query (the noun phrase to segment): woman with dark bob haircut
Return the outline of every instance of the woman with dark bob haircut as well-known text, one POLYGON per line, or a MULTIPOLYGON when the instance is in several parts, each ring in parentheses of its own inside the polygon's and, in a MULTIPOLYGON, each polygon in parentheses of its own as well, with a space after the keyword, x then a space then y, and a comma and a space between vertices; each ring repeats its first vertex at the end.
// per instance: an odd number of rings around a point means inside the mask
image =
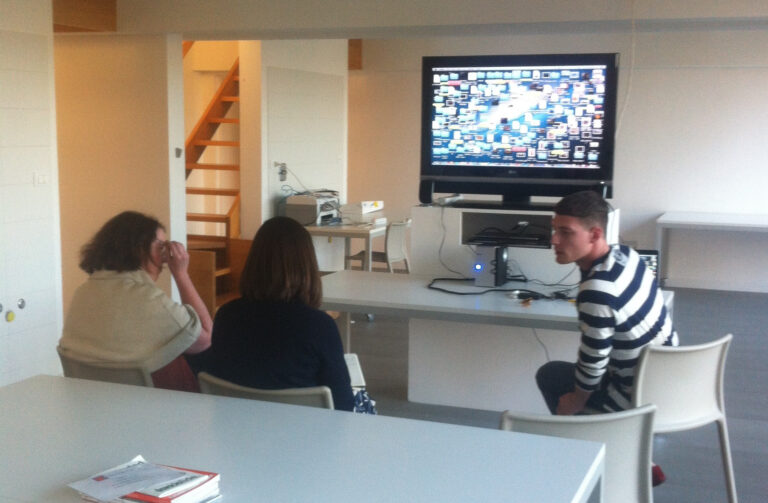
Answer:
POLYGON ((88 280, 75 291, 65 322, 59 348, 65 354, 81 360, 98 362, 135 363, 145 366, 151 371, 155 387, 190 391, 198 391, 197 382, 182 354, 199 353, 210 347, 211 317, 192 283, 188 273, 189 255, 181 243, 166 240, 165 229, 157 219, 133 211, 126 211, 110 219, 81 250, 80 268, 89 274, 88 280), (175 303, 155 284, 166 263, 178 288, 183 304, 175 303))
POLYGON ((329 315, 318 309, 322 296, 320 276, 311 237, 304 227, 294 220, 286 217, 275 217, 264 222, 254 238, 241 278, 240 289, 242 297, 222 306, 215 316, 211 348, 205 358, 205 370, 214 375, 240 385, 265 389, 278 389, 326 385, 331 389, 335 409, 351 411, 354 405, 353 393, 337 326, 329 315))

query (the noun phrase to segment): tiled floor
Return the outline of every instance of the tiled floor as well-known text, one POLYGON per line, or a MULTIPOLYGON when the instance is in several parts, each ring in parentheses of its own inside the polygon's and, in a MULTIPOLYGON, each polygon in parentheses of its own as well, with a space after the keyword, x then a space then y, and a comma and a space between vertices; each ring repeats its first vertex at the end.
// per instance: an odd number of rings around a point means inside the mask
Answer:
MULTIPOLYGON (((768 364, 768 295, 680 289, 676 291, 674 311, 676 327, 681 337, 681 344, 693 344, 713 340, 729 332, 735 334, 727 360, 725 387, 727 413, 739 501, 749 503, 768 502, 768 364)), ((500 412, 495 412, 411 403, 407 401, 407 361, 408 349, 407 320, 378 316, 371 323, 363 316, 354 316, 352 348, 359 355, 371 395, 376 399, 379 414, 491 428, 498 428, 500 412)), ((654 460, 663 467, 668 479, 664 484, 653 490, 656 503, 678 503, 727 501, 716 429, 713 424, 693 431, 656 436, 654 444, 654 460)))

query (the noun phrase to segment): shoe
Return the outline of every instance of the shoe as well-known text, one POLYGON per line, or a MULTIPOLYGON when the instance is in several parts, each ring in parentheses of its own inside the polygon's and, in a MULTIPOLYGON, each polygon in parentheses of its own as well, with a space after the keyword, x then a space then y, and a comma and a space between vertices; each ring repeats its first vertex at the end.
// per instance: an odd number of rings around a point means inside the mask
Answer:
POLYGON ((653 464, 651 472, 652 472, 652 486, 655 487, 661 484, 666 481, 666 476, 659 465, 653 464))

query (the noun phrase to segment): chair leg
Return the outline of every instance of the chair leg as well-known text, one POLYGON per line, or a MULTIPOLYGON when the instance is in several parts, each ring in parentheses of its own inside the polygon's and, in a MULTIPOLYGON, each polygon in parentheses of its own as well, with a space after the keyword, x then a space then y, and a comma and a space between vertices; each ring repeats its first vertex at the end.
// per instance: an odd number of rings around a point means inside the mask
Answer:
POLYGON ((728 494, 728 499, 729 503, 737 503, 737 495, 730 446, 727 425, 724 417, 717 422, 721 450, 721 454, 725 475, 726 486, 728 494))

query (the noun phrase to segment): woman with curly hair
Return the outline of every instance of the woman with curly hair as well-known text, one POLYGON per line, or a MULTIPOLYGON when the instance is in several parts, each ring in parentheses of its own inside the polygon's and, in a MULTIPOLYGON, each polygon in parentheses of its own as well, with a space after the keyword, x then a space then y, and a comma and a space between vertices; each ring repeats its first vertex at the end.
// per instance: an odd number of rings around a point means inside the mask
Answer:
POLYGON ((65 322, 59 346, 63 354, 96 362, 137 363, 150 369, 155 387, 198 392, 197 382, 182 354, 200 353, 210 346, 212 322, 207 309, 193 285, 188 273, 189 255, 181 243, 166 240, 165 230, 158 220, 134 211, 126 211, 110 219, 82 249, 80 268, 89 274, 88 280, 75 291, 65 322), (178 288, 183 304, 175 303, 155 284, 166 263, 178 288))

